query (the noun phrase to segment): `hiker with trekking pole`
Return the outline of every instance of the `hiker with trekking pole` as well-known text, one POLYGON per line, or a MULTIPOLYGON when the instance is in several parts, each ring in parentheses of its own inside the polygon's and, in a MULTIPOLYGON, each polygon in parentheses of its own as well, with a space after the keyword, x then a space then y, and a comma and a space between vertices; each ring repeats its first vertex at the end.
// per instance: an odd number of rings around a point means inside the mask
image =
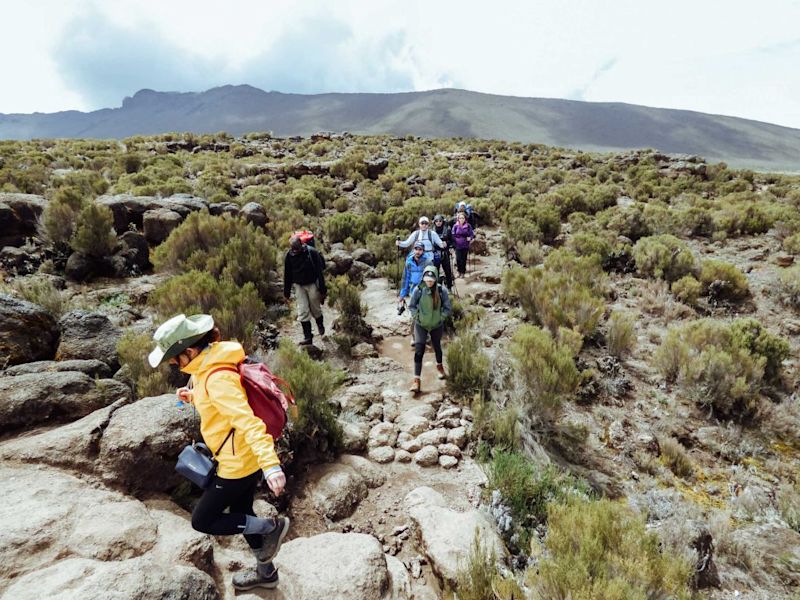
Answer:
POLYGON ((396 240, 396 245, 400 248, 405 248, 412 247, 418 242, 422 243, 425 252, 425 256, 428 261, 434 262, 434 251, 438 249, 444 249, 446 245, 435 231, 430 230, 430 221, 427 216, 422 216, 418 222, 419 228, 410 234, 408 238, 404 241, 396 240))
POLYGON ((443 364, 443 354, 441 342, 444 330, 444 323, 452 312, 452 306, 446 289, 440 283, 437 269, 432 265, 427 265, 424 270, 422 282, 413 292, 409 305, 409 309, 412 315, 414 326, 414 377, 410 391, 415 394, 421 391, 421 373, 426 344, 429 336, 434 350, 436 362, 436 368, 439 379, 445 379, 446 375, 443 364))
POLYGON ((290 526, 289 518, 257 517, 252 506, 259 483, 265 478, 270 490, 277 496, 283 492, 287 481, 274 446, 286 424, 287 410, 294 401, 290 392, 284 394, 277 383, 286 384, 271 374, 266 365, 250 361, 237 341, 223 341, 211 315, 200 314, 189 316, 182 314, 165 321, 152 335, 156 346, 147 359, 153 369, 166 362, 190 375, 189 386, 177 390, 179 405, 190 404, 199 416, 203 443, 193 443, 186 446, 179 456, 176 471, 204 490, 192 513, 191 524, 195 530, 217 536, 243 535, 256 561, 255 567, 233 576, 233 587, 239 591, 257 587, 274 588, 278 586, 278 573, 272 562, 290 526))
POLYGON ((475 236, 473 228, 467 221, 467 214, 463 211, 459 211, 456 216, 456 221, 451 230, 451 237, 455 246, 456 264, 458 276, 463 278, 466 273, 470 245, 475 236))
POLYGON ((445 244, 445 248, 438 252, 434 251, 434 259, 433 263, 440 271, 444 273, 444 283, 448 290, 452 290, 453 284, 450 249, 452 245, 451 231, 451 227, 447 224, 443 215, 439 214, 434 217, 434 230, 440 238, 445 244))
MULTIPOLYGON (((398 315, 400 315, 406 310, 406 299, 412 295, 421 282, 425 268, 433 264, 426 258, 424 246, 421 241, 416 241, 412 252, 405 261, 400 292, 398 296, 398 315)), ((413 323, 412 325, 412 339, 414 335, 413 323)))

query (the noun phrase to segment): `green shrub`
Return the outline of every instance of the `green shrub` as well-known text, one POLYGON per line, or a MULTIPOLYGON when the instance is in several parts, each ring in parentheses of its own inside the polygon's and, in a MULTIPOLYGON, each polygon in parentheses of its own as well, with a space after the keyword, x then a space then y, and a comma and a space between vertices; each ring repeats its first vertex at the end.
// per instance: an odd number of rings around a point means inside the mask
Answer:
POLYGON ((184 222, 171 233, 167 240, 156 249, 153 260, 157 270, 178 273, 192 270, 205 271, 219 278, 228 279, 240 287, 250 282, 255 286, 262 298, 271 298, 273 294, 271 274, 277 267, 275 244, 260 230, 241 219, 224 216, 212 216, 206 212, 191 213, 184 222))
POLYGON ((114 222, 113 214, 107 206, 89 202, 79 213, 75 222, 75 231, 70 243, 74 250, 88 256, 99 258, 110 256, 113 252, 117 239, 113 226, 114 222))
POLYGON ((754 319, 738 319, 730 323, 709 319, 701 319, 681 326, 670 328, 666 338, 655 354, 656 365, 668 381, 676 381, 694 396, 700 404, 709 406, 719 415, 725 417, 747 417, 752 415, 756 409, 760 390, 765 379, 769 382, 777 381, 780 375, 781 361, 788 356, 789 346, 785 340, 769 333, 754 319))
POLYGON ((558 250, 550 254, 545 261, 543 268, 511 268, 503 274, 503 293, 518 300, 528 318, 547 328, 556 336, 560 328, 574 329, 583 336, 593 334, 603 313, 605 305, 604 296, 607 278, 600 269, 598 256, 577 257, 565 250, 558 250))
POLYGON ((457 600, 495 600, 496 596, 493 590, 493 583, 497 575, 495 564, 497 558, 492 547, 486 547, 482 544, 479 531, 476 529, 470 553, 466 560, 466 564, 461 565, 457 577, 457 600))
POLYGON ((796 310, 800 310, 800 265, 796 265, 781 272, 779 277, 781 298, 783 302, 796 310))
POLYGON ((39 229, 39 233, 45 241, 55 248, 64 250, 68 248, 75 231, 76 212, 68 204, 51 201, 45 208, 40 218, 39 229))
POLYGON ((720 201, 723 208, 714 215, 715 230, 723 231, 730 235, 754 235, 768 232, 774 221, 763 207, 755 202, 731 202, 724 198, 720 201))
POLYGON ((783 241, 783 247, 784 251, 793 255, 797 255, 800 254, 800 231, 786 237, 783 241))
POLYGON ((500 407, 486 395, 477 394, 472 399, 471 406, 473 417, 474 435, 479 439, 488 444, 491 448, 509 451, 516 450, 519 446, 520 441, 519 422, 519 416, 517 410, 512 406, 500 407))
POLYGON ((576 392, 580 381, 580 374, 575 364, 573 349, 556 341, 549 332, 538 327, 523 324, 512 338, 510 349, 519 375, 528 393, 528 400, 534 413, 540 413, 547 419, 548 413, 557 413, 562 401, 576 392))
POLYGON ((167 366, 163 365, 156 369, 151 368, 146 359, 155 345, 148 334, 138 334, 131 330, 127 330, 117 343, 117 351, 121 365, 128 368, 130 377, 134 384, 137 398, 149 397, 167 393, 172 390, 168 380, 167 366))
POLYGON ((524 266, 530 267, 542 263, 544 255, 541 245, 537 242, 521 242, 517 244, 517 253, 520 263, 524 266))
POLYGON ((692 597, 688 584, 693 567, 685 560, 662 552, 657 534, 647 531, 644 518, 625 505, 605 499, 595 501, 573 500, 563 505, 551 504, 548 513, 548 531, 545 540, 546 555, 538 566, 538 572, 530 569, 528 579, 540 597, 579 600, 616 600, 623 599, 670 598, 688 600, 692 597))
POLYGON ((379 263, 400 262, 400 252, 395 244, 395 236, 390 233, 381 234, 369 233, 366 239, 366 247, 375 257, 379 263))
POLYGON ((355 241, 363 242, 366 236, 367 231, 363 217, 347 212, 349 213, 338 213, 333 215, 326 220, 324 225, 326 236, 326 242, 331 243, 342 242, 349 238, 355 241))
POLYGON ((676 237, 668 234, 642 238, 633 246, 633 254, 638 272, 645 276, 663 279, 670 283, 679 279, 695 270, 695 258, 688 246, 676 237))
POLYGON ((588 232, 577 232, 571 236, 567 246, 578 256, 584 256, 597 255, 601 262, 607 259, 610 255, 612 251, 612 244, 606 237, 588 232))
POLYGON ((596 221, 599 228, 603 231, 610 231, 617 235, 627 237, 634 243, 641 238, 648 236, 652 233, 643 213, 643 204, 637 203, 632 206, 626 207, 615 206, 598 213, 596 221))
POLYGON ((358 341, 371 339, 371 329, 364 320, 368 308, 361 303, 360 292, 357 286, 351 283, 347 276, 341 276, 331 282, 329 293, 332 305, 337 309, 339 315, 334 326, 336 330, 349 337, 351 341, 351 346, 358 341))
POLYGON ((777 503, 782 519, 795 531, 800 533, 800 483, 793 484, 785 483, 778 489, 777 498, 777 503))
POLYGON ((499 490, 502 497, 502 503, 510 508, 515 527, 520 535, 520 547, 526 547, 534 527, 547 521, 548 504, 563 502, 569 498, 578 495, 587 495, 588 491, 586 486, 569 475, 560 471, 552 465, 539 466, 519 452, 499 450, 494 452, 491 461, 487 467, 489 490, 499 490))
POLYGON ((704 260, 701 264, 699 279, 703 289, 703 293, 709 296, 711 301, 725 301, 738 302, 747 298, 750 292, 747 280, 744 274, 732 264, 715 260, 704 260))
POLYGON ((633 315, 618 311, 614 311, 611 315, 608 321, 608 328, 606 336, 608 350, 611 355, 620 359, 629 354, 634 350, 636 344, 635 321, 633 315))
POLYGON ((69 304, 63 292, 57 288, 49 278, 40 276, 32 276, 13 279, 8 287, 25 300, 43 307, 57 320, 69 309, 69 304))
POLYGON ((529 242, 538 241, 550 244, 560 232, 561 225, 559 209, 550 202, 545 201, 539 202, 531 197, 522 195, 513 197, 504 216, 504 226, 508 236, 515 242, 529 242))
POLYGON ((292 446, 298 451, 306 451, 310 448, 326 453, 338 451, 341 445, 342 437, 341 428, 336 419, 330 399, 345 377, 344 372, 336 370, 326 363, 314 360, 289 340, 285 339, 281 342, 275 358, 274 372, 289 384, 295 396, 297 405, 297 415, 293 420, 291 430, 292 446))
POLYGON ((694 465, 683 447, 678 441, 671 437, 663 437, 658 439, 659 443, 660 457, 663 464, 669 468, 673 473, 681 477, 689 478, 693 476, 694 472, 694 465))
POLYGON ((670 289, 677 299, 693 307, 703 291, 703 285, 692 275, 686 275, 673 282, 670 289))
POLYGON ((477 333, 464 330, 447 345, 446 357, 448 377, 447 384, 449 389, 454 393, 460 395, 468 395, 485 390, 489 382, 490 361, 483 350, 477 333))
POLYGON ((254 350, 254 335, 258 322, 265 314, 266 308, 253 283, 249 282, 240 287, 228 279, 216 279, 210 272, 190 271, 174 277, 160 285, 149 297, 148 302, 162 318, 168 318, 181 313, 187 314, 208 313, 212 315, 224 338, 236 339, 249 351, 254 350))
POLYGON ((312 191, 305 189, 295 189, 291 194, 291 201, 295 207, 306 215, 313 216, 318 216, 322 208, 322 204, 312 191))

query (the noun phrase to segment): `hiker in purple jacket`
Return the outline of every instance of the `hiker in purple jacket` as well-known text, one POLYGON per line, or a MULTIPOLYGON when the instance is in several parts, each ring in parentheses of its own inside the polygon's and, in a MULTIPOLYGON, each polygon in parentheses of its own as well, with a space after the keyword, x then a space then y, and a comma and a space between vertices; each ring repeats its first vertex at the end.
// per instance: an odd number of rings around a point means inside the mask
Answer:
POLYGON ((461 211, 457 213, 456 221, 451 230, 451 238, 453 239, 455 247, 456 263, 459 277, 464 277, 466 270, 467 260, 470 244, 475 236, 473 228, 467 221, 467 217, 465 212, 461 211))

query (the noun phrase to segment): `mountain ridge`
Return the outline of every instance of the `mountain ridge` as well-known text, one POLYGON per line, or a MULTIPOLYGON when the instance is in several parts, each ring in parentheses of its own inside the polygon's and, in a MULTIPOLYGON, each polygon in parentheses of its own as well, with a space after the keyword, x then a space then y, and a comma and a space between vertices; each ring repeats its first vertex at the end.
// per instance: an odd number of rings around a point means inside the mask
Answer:
POLYGON ((71 110, 52 113, 0 114, 0 139, 69 138, 118 138, 181 131, 211 133, 223 130, 236 135, 254 131, 272 131, 276 136, 307 135, 322 130, 372 134, 413 135, 424 137, 462 137, 498 139, 596 151, 616 151, 650 147, 664 152, 699 154, 710 160, 729 162, 732 166, 771 170, 800 171, 800 129, 740 118, 681 109, 656 108, 618 102, 602 102, 498 95, 448 88, 417 92, 381 93, 329 93, 309 95, 262 90, 249 85, 224 85, 201 92, 161 92, 145 88, 123 99, 121 106, 85 112, 71 110))

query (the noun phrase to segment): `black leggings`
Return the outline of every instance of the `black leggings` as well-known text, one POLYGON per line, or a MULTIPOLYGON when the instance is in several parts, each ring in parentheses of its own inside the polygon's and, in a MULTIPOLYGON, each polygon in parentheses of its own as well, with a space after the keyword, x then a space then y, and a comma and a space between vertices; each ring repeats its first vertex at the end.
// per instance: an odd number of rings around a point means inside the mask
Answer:
MULTIPOLYGON (((216 476, 200 498, 192 513, 192 527, 198 531, 214 535, 233 535, 241 533, 244 529, 247 515, 255 516, 253 505, 254 496, 258 484, 262 477, 262 470, 257 471, 246 477, 238 479, 226 479, 216 476), (226 508, 230 509, 229 513, 224 512, 226 508)), ((244 536, 250 548, 261 548, 263 535, 258 534, 244 536)))
POLYGON ((420 376, 422 368, 422 363, 428 336, 430 334, 431 341, 433 346, 437 364, 441 364, 443 359, 441 341, 444 329, 443 325, 428 332, 428 331, 415 322, 414 330, 415 338, 414 373, 416 378, 420 376))
POLYGON ((463 275, 466 271, 467 265, 468 249, 461 249, 455 248, 456 259, 457 269, 460 275, 463 275))

